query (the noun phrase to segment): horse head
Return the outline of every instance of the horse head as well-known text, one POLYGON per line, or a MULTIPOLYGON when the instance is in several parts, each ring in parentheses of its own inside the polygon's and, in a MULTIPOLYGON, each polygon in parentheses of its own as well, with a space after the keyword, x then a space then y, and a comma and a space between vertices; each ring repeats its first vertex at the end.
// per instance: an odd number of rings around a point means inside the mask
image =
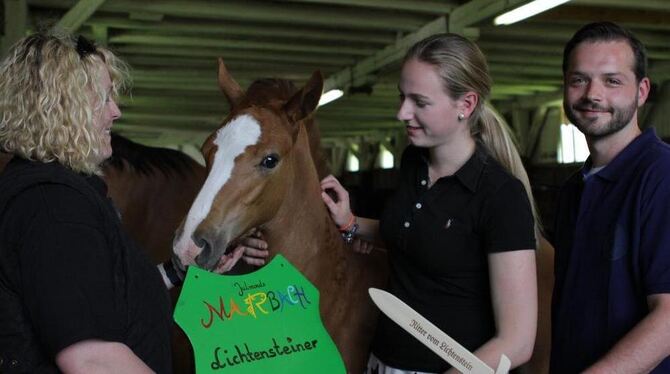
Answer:
POLYGON ((230 104, 230 112, 220 128, 209 136, 203 145, 202 152, 206 161, 208 176, 176 236, 173 247, 174 252, 183 265, 195 264, 209 270, 213 269, 227 248, 251 229, 257 227, 262 227, 275 216, 287 191, 292 188, 292 178, 286 177, 294 172, 294 145, 305 119, 309 117, 317 107, 323 87, 323 78, 319 72, 315 72, 305 86, 289 97, 276 97, 260 90, 248 90, 246 94, 227 71, 223 61, 219 59, 219 85, 230 104), (197 247, 190 245, 191 239, 197 247))

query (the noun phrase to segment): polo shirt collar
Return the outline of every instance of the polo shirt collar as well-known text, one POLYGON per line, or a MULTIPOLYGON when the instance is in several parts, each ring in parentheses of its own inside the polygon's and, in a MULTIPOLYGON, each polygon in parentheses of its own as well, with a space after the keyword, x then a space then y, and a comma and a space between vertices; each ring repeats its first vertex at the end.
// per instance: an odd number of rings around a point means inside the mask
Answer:
POLYGON ((475 151, 468 161, 454 174, 464 186, 472 192, 475 192, 479 184, 480 177, 484 168, 488 154, 482 145, 477 142, 475 151))
MULTIPOLYGON (((622 177, 627 172, 630 170, 631 165, 635 164, 635 160, 653 144, 657 138, 657 136, 654 128, 647 128, 629 144, 602 170, 596 174, 596 175, 609 181, 615 181, 622 177)), ((583 175, 592 167, 591 159, 589 156, 582 170, 583 175)))
MULTIPOLYGON (((453 176, 471 192, 475 192, 479 184, 480 177, 487 161, 488 154, 484 146, 477 141, 475 151, 473 154, 468 160, 453 176)), ((427 149, 423 148, 421 150, 421 156, 425 163, 426 167, 428 166, 428 153, 427 149)))

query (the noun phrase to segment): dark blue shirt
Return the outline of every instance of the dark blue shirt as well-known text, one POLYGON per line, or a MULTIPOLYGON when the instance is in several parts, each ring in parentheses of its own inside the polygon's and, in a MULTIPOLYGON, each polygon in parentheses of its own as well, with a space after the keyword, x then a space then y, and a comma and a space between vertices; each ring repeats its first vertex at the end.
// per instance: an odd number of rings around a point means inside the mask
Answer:
MULTIPOLYGON (((649 129, 636 138, 602 170, 583 180, 590 167, 588 159, 581 173, 572 176, 561 191, 558 205, 554 245, 556 250, 555 273, 556 278, 553 299, 552 347, 551 368, 552 373, 573 373, 580 372, 599 360, 627 333, 648 314, 647 295, 670 293, 670 147, 658 138, 653 129, 649 129)), ((665 359, 653 373, 670 373, 670 359, 665 359)))

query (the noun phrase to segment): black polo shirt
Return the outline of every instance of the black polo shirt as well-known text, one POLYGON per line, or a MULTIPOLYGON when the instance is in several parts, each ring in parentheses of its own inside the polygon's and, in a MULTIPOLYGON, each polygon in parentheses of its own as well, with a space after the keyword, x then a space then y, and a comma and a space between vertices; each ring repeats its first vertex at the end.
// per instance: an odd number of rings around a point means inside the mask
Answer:
MULTIPOLYGON (((385 208, 380 223, 380 231, 389 251, 390 271, 389 290, 468 349, 474 351, 492 337, 495 331, 488 272, 488 253, 535 248, 534 223, 529 201, 522 183, 508 172, 478 144, 475 153, 454 175, 441 178, 429 189, 428 176, 427 150, 409 146, 402 157, 398 189, 385 208)), ((431 372, 443 372, 449 365, 392 321, 382 315, 373 344, 373 351, 384 363, 398 368, 431 372)))

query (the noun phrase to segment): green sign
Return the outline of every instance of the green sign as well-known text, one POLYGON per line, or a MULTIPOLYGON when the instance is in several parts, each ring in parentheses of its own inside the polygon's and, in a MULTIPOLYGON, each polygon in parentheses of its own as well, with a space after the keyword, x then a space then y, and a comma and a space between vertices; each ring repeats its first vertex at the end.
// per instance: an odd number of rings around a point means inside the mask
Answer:
POLYGON ((345 373, 345 367, 337 349, 321 322, 319 311, 319 292, 304 276, 281 255, 277 255, 270 263, 253 273, 233 276, 219 275, 205 271, 193 266, 189 268, 174 314, 174 319, 185 332, 193 345, 197 373, 338 373, 345 373))

